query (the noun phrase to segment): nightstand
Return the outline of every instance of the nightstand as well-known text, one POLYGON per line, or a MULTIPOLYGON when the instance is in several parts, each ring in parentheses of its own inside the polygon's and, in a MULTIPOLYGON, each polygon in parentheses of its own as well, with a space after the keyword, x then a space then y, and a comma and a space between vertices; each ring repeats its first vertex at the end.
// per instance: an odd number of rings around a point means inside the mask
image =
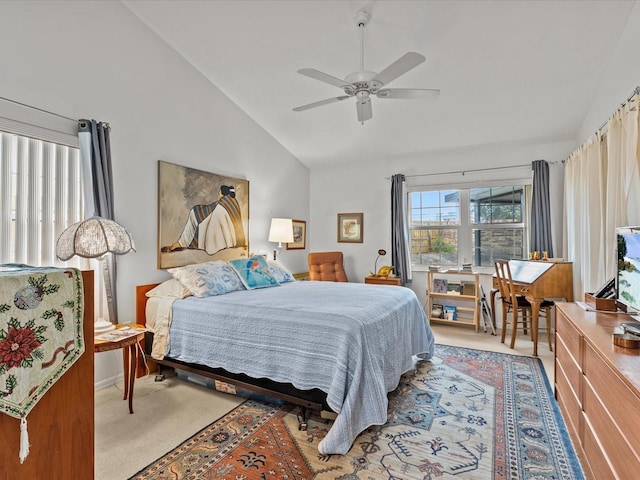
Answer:
POLYGON ((131 324, 118 324, 115 331, 110 332, 114 338, 107 340, 95 337, 94 352, 96 353, 120 349, 123 349, 124 396, 123 400, 129 400, 129 409, 131 415, 133 412, 133 394, 136 375, 136 371, 139 359, 139 352, 141 348, 140 342, 144 341, 145 331, 143 325, 131 324), (128 336, 124 336, 120 339, 116 338, 117 332, 127 326, 131 331, 132 335, 128 336))
POLYGON ((382 277, 368 276, 364 279, 366 284, 390 285, 395 286, 402 286, 402 281, 400 277, 382 277))

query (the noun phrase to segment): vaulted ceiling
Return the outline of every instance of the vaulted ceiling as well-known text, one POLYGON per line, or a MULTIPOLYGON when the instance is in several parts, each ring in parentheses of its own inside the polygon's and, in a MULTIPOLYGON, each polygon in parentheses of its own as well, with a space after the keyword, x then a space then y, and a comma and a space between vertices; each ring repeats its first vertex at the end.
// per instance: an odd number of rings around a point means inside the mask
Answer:
POLYGON ((312 168, 335 162, 356 162, 374 158, 395 159, 407 154, 488 144, 563 141, 575 137, 624 30, 635 1, 328 1, 250 1, 142 1, 122 0, 127 7, 303 163, 312 168), (390 88, 440 88, 440 96, 424 100, 384 99, 372 97, 373 118, 362 124, 357 121, 354 98, 295 113, 292 108, 345 94, 340 88, 296 73, 300 68, 313 68, 342 79, 361 68, 361 33, 353 17, 362 7, 372 14, 364 32, 364 68, 378 73, 410 50, 422 54, 427 60, 392 82, 390 88))

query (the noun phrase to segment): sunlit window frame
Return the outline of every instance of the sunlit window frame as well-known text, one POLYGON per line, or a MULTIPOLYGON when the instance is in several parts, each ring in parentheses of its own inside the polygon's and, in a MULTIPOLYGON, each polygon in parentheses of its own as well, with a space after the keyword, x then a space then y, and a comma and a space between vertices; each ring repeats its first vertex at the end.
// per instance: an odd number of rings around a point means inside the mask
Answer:
MULTIPOLYGON (((464 263, 474 263, 473 250, 473 238, 472 233, 474 229, 485 230, 496 230, 510 228, 522 230, 523 236, 523 258, 528 249, 529 238, 528 226, 531 198, 531 182, 520 180, 506 180, 498 183, 476 184, 442 185, 414 186, 407 188, 407 203, 409 234, 411 242, 411 233, 415 230, 412 226, 412 212, 411 193, 452 190, 459 191, 460 205, 460 225, 431 225, 424 227, 432 230, 447 229, 456 229, 458 233, 458 265, 438 265, 443 267, 458 268, 464 263), (522 222, 515 223, 479 224, 471 223, 470 214, 470 190, 478 188, 493 188, 503 186, 524 186, 522 222)), ((416 271, 423 271, 428 269, 429 265, 418 263, 412 263, 412 269, 416 271)), ((492 266, 479 267, 490 270, 492 266)))

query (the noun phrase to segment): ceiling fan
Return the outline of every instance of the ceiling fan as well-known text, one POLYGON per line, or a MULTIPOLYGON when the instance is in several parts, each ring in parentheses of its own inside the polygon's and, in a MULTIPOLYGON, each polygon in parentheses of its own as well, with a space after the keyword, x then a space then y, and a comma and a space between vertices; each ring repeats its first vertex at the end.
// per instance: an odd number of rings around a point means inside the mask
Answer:
POLYGON ((355 16, 356 23, 361 32, 361 54, 360 71, 347 75, 344 80, 311 68, 298 69, 298 73, 320 81, 334 85, 344 90, 345 94, 340 96, 319 101, 293 108, 294 111, 302 111, 347 99, 351 97, 356 97, 357 119, 362 123, 372 118, 371 96, 374 95, 382 99, 423 99, 438 96, 441 90, 432 89, 382 88, 397 78, 425 61, 425 57, 415 52, 408 52, 379 73, 364 70, 364 29, 371 18, 371 14, 365 10, 359 10, 355 16))

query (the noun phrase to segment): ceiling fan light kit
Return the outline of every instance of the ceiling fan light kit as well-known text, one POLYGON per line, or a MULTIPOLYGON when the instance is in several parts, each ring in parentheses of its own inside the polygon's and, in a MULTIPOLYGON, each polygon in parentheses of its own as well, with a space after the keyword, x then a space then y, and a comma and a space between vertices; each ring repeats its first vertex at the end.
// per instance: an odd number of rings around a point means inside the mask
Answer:
POLYGON ((361 54, 360 71, 354 72, 346 76, 344 80, 311 68, 299 69, 298 73, 309 77, 338 87, 344 90, 345 95, 331 98, 296 107, 293 111, 302 111, 355 97, 356 101, 357 118, 361 123, 372 118, 371 94, 383 99, 423 99, 438 96, 440 91, 436 89, 412 89, 404 88, 396 89, 382 88, 397 78, 425 61, 425 57, 415 52, 408 52, 379 73, 364 70, 364 29, 370 20, 372 15, 367 11, 362 9, 355 13, 356 26, 361 30, 361 54))

